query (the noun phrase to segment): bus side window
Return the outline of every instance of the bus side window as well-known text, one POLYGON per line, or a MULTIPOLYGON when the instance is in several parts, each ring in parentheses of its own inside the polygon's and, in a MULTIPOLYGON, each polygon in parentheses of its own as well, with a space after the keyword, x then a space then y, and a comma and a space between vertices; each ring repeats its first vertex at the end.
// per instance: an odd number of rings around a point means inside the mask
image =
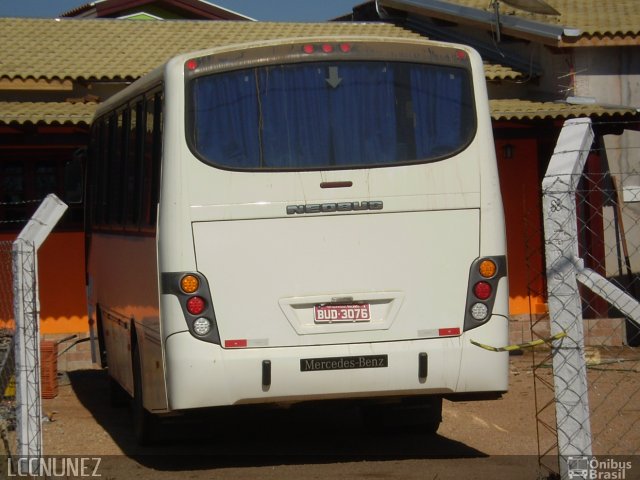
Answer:
POLYGON ((108 193, 110 184, 109 179, 109 167, 113 149, 113 140, 115 133, 115 118, 111 116, 102 122, 101 128, 99 160, 98 165, 96 170, 98 195, 96 201, 96 215, 95 222, 97 226, 104 228, 108 222, 108 203, 109 197, 108 193))
POLYGON ((143 225, 148 229, 155 229, 159 194, 161 151, 162 147, 161 142, 162 116, 162 94, 158 92, 146 98, 143 157, 142 205, 143 225))
POLYGON ((132 110, 127 110, 129 120, 128 137, 127 141, 128 147, 124 172, 124 192, 125 204, 123 205, 124 215, 124 222, 127 230, 137 231, 139 222, 140 202, 140 183, 141 143, 140 130, 142 126, 142 113, 143 106, 142 102, 137 102, 134 106, 132 110))

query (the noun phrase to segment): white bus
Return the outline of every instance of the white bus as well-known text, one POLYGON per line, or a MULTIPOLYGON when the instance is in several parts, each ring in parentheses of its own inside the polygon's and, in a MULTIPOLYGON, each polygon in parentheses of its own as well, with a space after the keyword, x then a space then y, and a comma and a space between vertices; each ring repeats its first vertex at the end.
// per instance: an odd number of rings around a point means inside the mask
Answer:
POLYGON ((420 408, 425 430, 436 431, 441 420, 442 398, 494 398, 508 389, 508 356, 474 347, 469 340, 498 345, 508 343, 508 300, 503 213, 482 61, 472 48, 414 38, 377 38, 370 36, 328 36, 274 40, 225 46, 176 57, 105 102, 96 112, 89 149, 87 185, 87 279, 90 321, 100 345, 101 359, 116 387, 132 396, 135 428, 139 440, 146 441, 158 416, 208 407, 248 404, 286 405, 323 400, 354 400, 378 413, 420 408))

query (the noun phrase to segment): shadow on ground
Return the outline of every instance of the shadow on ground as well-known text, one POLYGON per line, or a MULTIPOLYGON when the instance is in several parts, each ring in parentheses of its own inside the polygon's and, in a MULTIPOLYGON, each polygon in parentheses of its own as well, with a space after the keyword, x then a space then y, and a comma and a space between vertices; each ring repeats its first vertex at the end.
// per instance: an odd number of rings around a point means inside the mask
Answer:
POLYGON ((459 442, 437 435, 428 435, 418 431, 397 430, 372 431, 364 426, 357 406, 341 404, 308 405, 286 409, 267 409, 255 407, 227 408, 205 411, 165 420, 158 431, 154 445, 147 447, 138 446, 133 437, 130 409, 110 407, 106 372, 98 370, 78 370, 68 374, 73 389, 78 399, 91 413, 104 430, 111 436, 125 454, 145 466, 156 470, 209 469, 242 466, 294 465, 361 461, 454 458, 474 458, 487 457, 484 453, 459 442))

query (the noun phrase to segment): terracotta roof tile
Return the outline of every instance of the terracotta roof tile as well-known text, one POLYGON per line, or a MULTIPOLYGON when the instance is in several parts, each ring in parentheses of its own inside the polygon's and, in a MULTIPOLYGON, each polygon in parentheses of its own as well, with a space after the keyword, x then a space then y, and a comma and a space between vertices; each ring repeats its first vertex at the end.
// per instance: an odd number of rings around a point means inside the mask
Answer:
MULTIPOLYGON (((561 102, 538 102, 515 99, 502 99, 498 100, 490 100, 490 107, 492 119, 496 121, 505 120, 528 120, 547 119, 560 120, 576 117, 608 117, 616 115, 638 117, 638 112, 633 109, 621 107, 607 107, 596 105, 571 105, 561 102)), ((97 105, 93 103, 78 103, 74 104, 62 102, 0 102, 0 124, 33 124, 62 125, 66 124, 81 125, 89 125, 97 105)))
POLYGON ((524 76, 522 72, 515 70, 510 67, 504 66, 499 64, 495 64, 485 63, 484 66, 485 77, 488 81, 497 80, 515 80, 523 78, 524 76))
POLYGON ((30 124, 63 125, 67 124, 78 125, 90 125, 94 111, 98 105, 94 103, 75 103, 75 104, 64 102, 0 102, 0 124, 30 124))
POLYGON ((328 35, 338 34, 355 35, 415 37, 419 35, 397 27, 382 23, 363 24, 350 22, 294 23, 203 21, 162 21, 144 22, 132 20, 91 19, 14 19, 0 18, 0 77, 48 78, 96 79, 100 80, 133 79, 143 75, 177 54, 232 43, 239 43, 287 36, 328 35))
POLYGON ((631 115, 637 117, 638 113, 635 109, 624 107, 612 107, 593 104, 579 105, 574 105, 563 102, 540 102, 516 99, 495 99, 490 101, 490 105, 491 115, 494 120, 521 120, 525 119, 529 120, 544 119, 563 119, 579 117, 608 117, 616 115, 631 115))
MULTIPOLYGON (((340 33, 379 36, 394 36, 409 37, 418 35, 388 24, 376 23, 365 24, 332 22, 315 24, 303 23, 180 21, 145 22, 104 19, 97 20, 81 19, 0 19, 0 43, 3 47, 0 57, 0 77, 10 78, 83 79, 111 80, 118 79, 132 80, 148 72, 176 54, 236 42, 245 42, 288 35, 320 35, 340 33)), ((485 73, 488 80, 522 78, 522 73, 499 64, 485 64, 485 73)))

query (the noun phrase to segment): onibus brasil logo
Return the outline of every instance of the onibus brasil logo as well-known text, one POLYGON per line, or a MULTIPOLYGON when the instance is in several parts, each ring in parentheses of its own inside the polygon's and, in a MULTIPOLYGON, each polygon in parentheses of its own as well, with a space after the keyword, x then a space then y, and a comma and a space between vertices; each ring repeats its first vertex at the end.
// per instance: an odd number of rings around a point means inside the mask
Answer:
POLYGON ((613 458, 609 458, 602 460, 594 456, 567 456, 568 475, 569 479, 601 480, 625 480, 627 477, 627 472, 631 470, 632 466, 632 462, 627 460, 620 460, 613 458))

